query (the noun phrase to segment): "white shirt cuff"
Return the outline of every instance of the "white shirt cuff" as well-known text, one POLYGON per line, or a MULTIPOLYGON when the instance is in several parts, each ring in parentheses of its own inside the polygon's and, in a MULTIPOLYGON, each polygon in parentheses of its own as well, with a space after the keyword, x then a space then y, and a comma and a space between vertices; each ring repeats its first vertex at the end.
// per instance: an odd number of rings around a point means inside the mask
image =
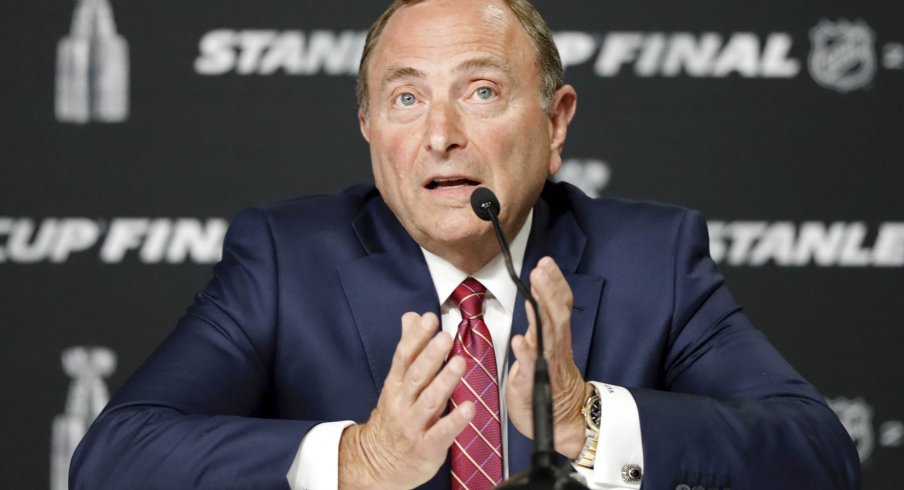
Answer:
POLYGON ((642 482, 625 482, 622 476, 623 468, 627 465, 637 465, 643 471, 643 450, 638 409, 631 393, 626 388, 597 382, 592 382, 600 394, 601 402, 601 424, 594 468, 589 469, 573 465, 576 470, 583 476, 590 488, 601 489, 638 490, 642 482))
POLYGON ((301 442, 299 449, 286 477, 292 490, 333 490, 338 488, 338 464, 339 444, 344 428, 354 424, 353 420, 321 423, 311 428, 301 442))

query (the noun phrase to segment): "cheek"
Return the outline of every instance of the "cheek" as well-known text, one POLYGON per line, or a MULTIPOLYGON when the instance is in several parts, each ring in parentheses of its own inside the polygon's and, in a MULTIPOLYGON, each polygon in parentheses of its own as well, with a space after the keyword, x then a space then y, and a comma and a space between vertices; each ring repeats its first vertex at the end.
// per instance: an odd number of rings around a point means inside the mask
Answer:
POLYGON ((416 160, 417 146, 411 133, 407 134, 403 131, 399 131, 389 136, 384 140, 386 151, 385 157, 388 161, 394 170, 394 177, 400 180, 404 180, 411 176, 412 169, 416 160))

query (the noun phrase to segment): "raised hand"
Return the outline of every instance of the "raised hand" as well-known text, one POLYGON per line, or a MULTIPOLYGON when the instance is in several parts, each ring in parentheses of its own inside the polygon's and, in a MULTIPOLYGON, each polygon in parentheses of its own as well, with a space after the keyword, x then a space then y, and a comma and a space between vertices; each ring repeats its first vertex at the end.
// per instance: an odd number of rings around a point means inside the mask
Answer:
POLYGON ((346 428, 340 441, 339 454, 339 488, 413 488, 429 480, 445 461, 448 450, 457 435, 467 426, 474 414, 473 404, 469 402, 460 405, 445 416, 439 417, 465 370, 465 360, 456 355, 442 366, 452 347, 452 340, 448 334, 438 331, 439 319, 432 313, 425 314, 407 313, 402 318, 402 335, 394 354, 392 364, 376 407, 366 423, 346 428))
MULTIPOLYGON (((591 391, 574 362, 572 348, 570 319, 573 305, 573 296, 571 290, 559 268, 551 257, 543 257, 530 275, 531 291, 540 306, 542 315, 545 357, 548 363, 553 400, 554 444, 557 452, 572 459, 577 457, 585 441, 585 423, 580 411, 591 391)), ((512 348, 516 359, 509 372, 505 393, 509 418, 518 430, 527 437, 533 437, 532 413, 531 405, 536 351, 536 327, 532 306, 526 301, 529 328, 525 335, 517 335, 512 338, 512 348)))

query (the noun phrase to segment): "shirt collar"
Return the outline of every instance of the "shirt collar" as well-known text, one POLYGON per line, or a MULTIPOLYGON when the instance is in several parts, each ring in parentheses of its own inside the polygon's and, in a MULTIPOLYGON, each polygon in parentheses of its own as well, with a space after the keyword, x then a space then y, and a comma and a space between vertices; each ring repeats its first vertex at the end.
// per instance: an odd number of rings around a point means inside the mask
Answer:
MULTIPOLYGON (((513 314, 515 301, 517 294, 517 288, 511 280, 506 269, 503 256, 500 252, 480 270, 470 276, 475 278, 485 286, 490 294, 496 298, 508 314, 513 314)), ((469 275, 461 271, 444 259, 432 253, 421 247, 439 299, 441 304, 445 303, 455 289, 469 275)), ((532 224, 533 209, 531 210, 524 224, 510 244, 513 266, 516 274, 520 276, 529 235, 532 224)))

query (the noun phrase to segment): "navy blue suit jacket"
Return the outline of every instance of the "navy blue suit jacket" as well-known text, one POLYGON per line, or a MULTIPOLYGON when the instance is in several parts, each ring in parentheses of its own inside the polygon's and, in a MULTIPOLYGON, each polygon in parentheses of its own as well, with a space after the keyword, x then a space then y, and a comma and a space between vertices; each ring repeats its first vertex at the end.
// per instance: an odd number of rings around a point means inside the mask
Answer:
MULTIPOLYGON (((400 318, 405 311, 439 312, 439 302, 421 252, 373 187, 366 184, 332 197, 307 197, 239 214, 227 233, 222 261, 174 331, 113 398, 80 445, 72 462, 71 489, 244 489, 287 488, 286 473, 306 432, 318 422, 347 419, 365 421, 375 406, 400 333, 400 318)), ((748 320, 730 294, 709 255, 705 222, 698 213, 661 205, 590 199, 569 185, 548 184, 536 206, 522 274, 525 280, 541 256, 552 255, 563 271, 574 293, 572 332, 575 361, 585 378, 629 387, 639 409, 645 460, 644 489, 674 488, 679 483, 709 487, 815 489, 857 488, 860 466, 850 438, 816 390, 797 374, 748 320)), ((509 426, 509 455, 512 474, 527 467, 532 443, 509 426)), ((527 328, 522 299, 513 320, 513 335, 527 328)), ((448 488, 448 467, 443 467, 427 487, 448 488)))

